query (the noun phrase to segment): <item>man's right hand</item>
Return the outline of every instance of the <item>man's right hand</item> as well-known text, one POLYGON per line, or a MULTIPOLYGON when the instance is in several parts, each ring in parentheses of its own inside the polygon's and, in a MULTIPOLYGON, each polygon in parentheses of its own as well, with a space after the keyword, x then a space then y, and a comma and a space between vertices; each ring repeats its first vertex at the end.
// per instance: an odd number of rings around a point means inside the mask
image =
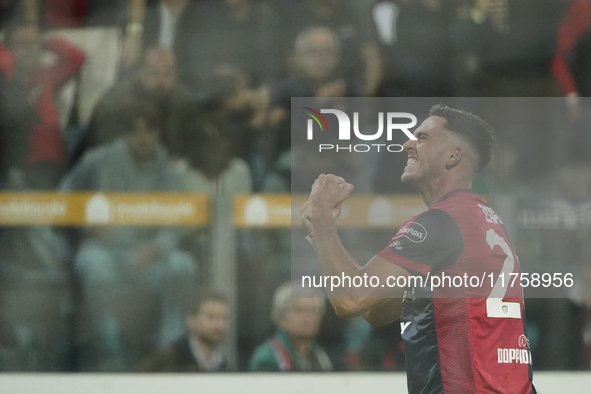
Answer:
POLYGON ((309 200, 310 205, 314 213, 321 211, 325 213, 331 213, 335 221, 340 214, 342 202, 346 200, 355 187, 351 184, 347 183, 343 178, 332 174, 320 174, 320 175, 313 184, 309 200))
POLYGON ((300 211, 301 213, 302 225, 309 237, 314 238, 314 230, 312 222, 312 216, 319 213, 331 213, 333 222, 337 220, 341 213, 342 207, 342 202, 347 198, 354 188, 354 186, 346 182, 343 178, 330 174, 329 175, 321 174, 312 187, 310 198, 302 207, 300 211))

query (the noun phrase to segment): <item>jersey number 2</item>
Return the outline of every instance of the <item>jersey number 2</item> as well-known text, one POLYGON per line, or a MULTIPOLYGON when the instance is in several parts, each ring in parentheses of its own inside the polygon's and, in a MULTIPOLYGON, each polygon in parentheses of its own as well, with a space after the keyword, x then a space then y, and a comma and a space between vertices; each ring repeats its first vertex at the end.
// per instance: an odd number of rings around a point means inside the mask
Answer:
POLYGON ((488 229, 486 236, 486 240, 492 251, 495 246, 500 246, 506 255, 501 272, 489 296, 486 300, 487 317, 494 318, 512 318, 521 319, 521 308, 519 302, 504 302, 503 299, 508 288, 503 286, 504 282, 500 279, 503 274, 505 278, 509 278, 515 267, 515 259, 513 254, 505 239, 498 235, 493 229, 488 229))

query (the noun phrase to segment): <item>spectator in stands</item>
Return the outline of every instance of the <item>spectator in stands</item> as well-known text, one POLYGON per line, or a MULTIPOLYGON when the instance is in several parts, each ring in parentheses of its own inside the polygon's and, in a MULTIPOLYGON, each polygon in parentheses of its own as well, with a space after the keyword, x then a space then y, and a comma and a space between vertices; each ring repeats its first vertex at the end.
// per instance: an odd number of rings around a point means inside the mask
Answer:
MULTIPOLYGON (((252 182, 250 169, 245 161, 237 156, 237 149, 244 140, 240 134, 236 132, 235 123, 225 115, 227 110, 214 105, 207 109, 207 113, 191 111, 193 115, 186 127, 187 135, 185 139, 185 156, 188 160, 189 168, 182 173, 186 189, 198 193, 206 193, 210 198, 212 223, 210 229, 197 229, 187 248, 198 256, 203 256, 209 261, 213 250, 222 265, 233 261, 235 253, 242 258, 236 267, 238 282, 228 282, 227 286, 240 292, 243 284, 253 283, 246 279, 255 270, 248 257, 253 248, 260 247, 260 231, 255 235, 252 231, 243 229, 236 231, 233 217, 235 197, 240 194, 248 194, 252 192, 252 182)), ((247 314, 252 314, 251 308, 242 308, 247 314)), ((222 100, 217 104, 223 108, 229 103, 223 104, 222 100)), ((203 267, 213 273, 215 267, 203 267)), ((245 285, 247 292, 253 287, 245 285)), ((240 299, 247 299, 241 294, 240 299)), ((222 266, 218 265, 218 273, 222 266)), ((241 321, 239 316, 236 320, 241 321)))
POLYGON ((226 65, 218 67, 212 77, 213 84, 206 97, 202 102, 205 111, 225 121, 227 131, 233 140, 234 154, 250 164, 256 147, 255 145, 256 139, 263 131, 266 124, 266 117, 269 98, 268 90, 253 89, 249 86, 247 74, 238 67, 226 65))
POLYGON ((42 26, 46 28, 72 28, 82 26, 88 6, 89 0, 24 0, 20 2, 20 8, 18 11, 23 18, 29 22, 38 26, 42 26))
POLYGON ((267 163, 275 161, 284 151, 288 150, 291 144, 291 131, 289 116, 291 105, 291 97, 341 97, 358 95, 350 81, 338 71, 341 60, 341 44, 339 38, 331 29, 323 27, 311 27, 300 32, 295 42, 295 49, 296 69, 295 73, 277 85, 272 91, 269 116, 269 135, 263 135, 263 140, 261 144, 261 154, 265 155, 267 163))
MULTIPOLYGON (((128 337, 122 338, 122 325, 139 307, 121 295, 134 296, 140 291, 159 297, 161 321, 158 335, 161 344, 168 343, 177 338, 184 330, 183 306, 196 282, 196 268, 194 260, 190 255, 177 249, 181 232, 174 228, 105 227, 91 231, 83 242, 75 258, 74 267, 79 277, 88 307, 98 331, 97 347, 103 354, 118 350, 120 341, 126 340, 139 347, 143 338, 136 331, 143 327, 134 327, 131 333, 125 333, 128 337), (122 306, 132 307, 125 316, 117 315, 122 306)), ((63 190, 132 192, 183 191, 182 183, 169 163, 166 150, 159 142, 162 125, 161 110, 150 101, 137 101, 127 104, 121 120, 128 131, 124 136, 112 142, 89 151, 65 179, 62 186, 63 190)), ((136 365, 137 361, 127 359, 126 366, 136 365)), ((133 356, 137 357, 137 353, 129 353, 133 356)))
POLYGON ((312 296, 317 298, 298 298, 292 297, 292 282, 287 282, 280 286, 274 293, 271 317, 278 329, 275 335, 255 350, 250 366, 250 371, 275 371, 288 372, 295 371, 314 372, 328 371, 332 370, 332 365, 326 353, 315 341, 325 307, 325 303, 321 293, 303 290, 298 296, 312 296))
POLYGON ((202 0, 197 3, 198 8, 193 25, 193 32, 191 36, 191 45, 187 49, 186 59, 191 73, 190 77, 191 85, 207 92, 215 88, 215 78, 212 78, 220 67, 231 66, 239 69, 246 77, 247 86, 251 88, 267 88, 280 78, 282 63, 278 48, 278 21, 274 2, 251 0, 202 0))
POLYGON ((0 31, 3 30, 7 23, 9 23, 16 16, 18 11, 19 1, 15 0, 8 0, 0 2, 0 31))
POLYGON ((146 48, 150 45, 167 46, 176 55, 178 80, 198 97, 210 106, 214 100, 214 111, 224 110, 238 134, 247 137, 244 143, 237 144, 240 148, 239 156, 248 161, 249 151, 254 150, 255 135, 264 123, 269 99, 269 83, 276 80, 280 63, 274 53, 273 24, 277 22, 269 2, 246 0, 233 1, 203 0, 199 1, 183 0, 134 0, 130 11, 131 27, 141 27, 137 34, 130 32, 127 36, 126 43, 142 40, 141 48, 146 48))
MULTIPOLYGON (((381 79, 382 69, 382 64, 374 29, 371 23, 370 16, 368 9, 354 1, 344 0, 298 0, 280 3, 282 7, 279 18, 281 29, 278 33, 283 41, 282 48, 292 48, 292 44, 304 29, 320 26, 332 30, 337 36, 341 47, 342 61, 338 66, 338 72, 352 84, 361 95, 374 95, 381 79)), ((288 70, 295 65, 291 62, 299 55, 288 52, 288 70)))
POLYGON ((108 143, 120 137, 125 135, 127 125, 119 120, 126 110, 128 104, 147 98, 156 102, 159 107, 159 112, 163 114, 164 129, 161 137, 164 145, 172 155, 178 155, 180 150, 184 143, 181 136, 182 127, 181 123, 186 110, 193 101, 191 93, 183 86, 177 82, 175 57, 169 49, 162 47, 153 47, 145 53, 144 60, 140 69, 137 74, 118 83, 109 90, 97 103, 82 145, 84 149, 93 148, 101 144, 108 143))
POLYGON ((125 71, 133 68, 142 53, 155 46, 162 46, 171 50, 177 58, 180 66, 181 75, 183 80, 187 70, 184 68, 187 64, 184 57, 192 45, 193 25, 198 15, 196 10, 197 0, 129 0, 129 6, 123 41, 122 65, 125 71))
MULTIPOLYGON (((232 122, 224 117, 225 112, 218 113, 214 112, 205 114, 196 109, 188 119, 185 131, 183 156, 187 159, 188 166, 180 171, 181 179, 186 190, 197 193, 203 193, 211 197, 212 207, 212 216, 216 220, 215 226, 221 229, 231 228, 233 224, 233 216, 234 198, 240 194, 248 194, 252 192, 252 184, 251 173, 248 165, 244 160, 237 156, 237 149, 241 141, 240 135, 236 135, 232 122)), ((186 247, 198 256, 203 256, 204 249, 202 245, 212 245, 215 234, 197 228, 191 243, 186 247)), ((228 247, 230 240, 224 240, 228 247)))
POLYGON ((12 325, 5 321, 4 316, 0 316, 0 368, 0 372, 16 372, 22 369, 22 357, 16 349, 17 345, 17 338, 12 325))
POLYGON ((184 156, 188 158, 190 166, 189 170, 183 174, 183 181, 186 189, 196 192, 205 193, 216 199, 220 205, 225 206, 224 210, 230 209, 234 196, 238 194, 246 194, 252 192, 252 182, 249 168, 245 161, 236 156, 238 140, 234 134, 229 122, 218 114, 209 115, 201 113, 196 110, 188 123, 184 140, 185 144, 184 156))
POLYGON ((591 77, 588 71, 591 67, 591 2, 587 0, 574 0, 561 23, 558 32, 558 47, 552 62, 552 71, 555 77, 560 84, 563 94, 569 98, 567 102, 571 120, 579 120, 581 110, 579 97, 591 97, 591 77))
POLYGON ((35 25, 15 23, 6 30, 5 35, 6 48, 0 47, 0 129, 2 135, 2 178, 8 187, 17 188, 49 189, 55 187, 67 164, 66 151, 56 103, 56 94, 65 83, 79 72, 85 60, 85 55, 80 49, 64 39, 56 38, 43 41, 39 30, 35 25), (45 48, 57 55, 57 62, 50 66, 43 66, 40 59, 45 48))
POLYGON ((379 33, 380 45, 384 62, 384 76, 379 95, 383 96, 438 97, 454 95, 454 79, 455 39, 454 35, 455 11, 455 2, 447 2, 440 0, 423 0, 403 2, 398 6, 397 1, 388 0, 376 3, 373 8, 374 20, 379 33))
POLYGON ((119 16, 128 3, 118 0, 29 0, 15 1, 9 0, 8 2, 4 1, 9 6, 13 3, 15 5, 7 9, 15 15, 33 24, 49 29, 72 28, 78 28, 86 26, 115 26, 118 22, 119 16))
POLYGON ((224 372, 234 370, 221 349, 221 345, 226 337, 229 326, 230 317, 227 297, 222 293, 214 291, 204 292, 194 298, 185 317, 187 333, 172 345, 155 352, 147 357, 140 366, 140 370, 146 372, 224 372))
POLYGON ((398 323, 393 323, 377 329, 370 328, 362 318, 358 318, 350 321, 346 331, 347 353, 347 366, 349 370, 362 371, 404 371, 406 367, 404 356, 404 348, 400 334, 400 329, 398 323))
POLYGON ((563 93, 566 97, 567 111, 569 123, 569 129, 563 135, 561 150, 561 159, 568 161, 575 156, 582 158, 587 155, 591 147, 591 134, 588 130, 591 126, 591 101, 587 97, 591 96, 591 76, 589 72, 591 68, 591 0, 573 0, 558 29, 558 46, 552 62, 552 71, 555 78, 560 84, 563 93))
POLYGON ((475 90, 470 94, 486 97, 541 97, 556 96, 559 92, 550 72, 550 66, 555 46, 557 28, 564 10, 565 2, 552 0, 524 0, 520 1, 498 0, 475 0, 474 5, 465 24, 462 28, 461 35, 465 40, 462 44, 470 56, 470 71, 474 80, 475 90))

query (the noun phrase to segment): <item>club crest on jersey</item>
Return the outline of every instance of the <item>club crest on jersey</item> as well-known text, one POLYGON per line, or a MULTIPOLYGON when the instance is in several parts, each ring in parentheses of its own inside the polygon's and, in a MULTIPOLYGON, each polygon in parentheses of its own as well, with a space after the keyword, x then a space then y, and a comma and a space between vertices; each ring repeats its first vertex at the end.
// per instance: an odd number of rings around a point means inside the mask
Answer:
POLYGON ((519 336, 518 342, 519 346, 523 348, 529 349, 530 346, 528 338, 524 335, 523 334, 519 336))
MULTIPOLYGON (((410 241, 414 243, 418 243, 422 242, 426 239, 427 235, 427 231, 425 227, 419 223, 415 222, 410 223, 405 225, 401 228, 393 239, 395 241, 399 240, 402 238, 406 238, 410 241)), ((394 246, 394 241, 392 244, 394 246)))

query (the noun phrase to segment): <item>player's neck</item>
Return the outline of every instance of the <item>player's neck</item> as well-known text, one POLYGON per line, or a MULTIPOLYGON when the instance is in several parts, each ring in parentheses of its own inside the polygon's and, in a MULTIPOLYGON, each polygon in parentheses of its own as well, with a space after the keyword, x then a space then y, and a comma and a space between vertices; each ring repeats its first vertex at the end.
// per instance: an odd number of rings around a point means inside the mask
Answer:
POLYGON ((430 207, 436 203, 447 194, 453 190, 464 189, 471 189, 471 181, 463 179, 451 179, 438 178, 417 187, 418 191, 424 203, 429 207, 430 207))

